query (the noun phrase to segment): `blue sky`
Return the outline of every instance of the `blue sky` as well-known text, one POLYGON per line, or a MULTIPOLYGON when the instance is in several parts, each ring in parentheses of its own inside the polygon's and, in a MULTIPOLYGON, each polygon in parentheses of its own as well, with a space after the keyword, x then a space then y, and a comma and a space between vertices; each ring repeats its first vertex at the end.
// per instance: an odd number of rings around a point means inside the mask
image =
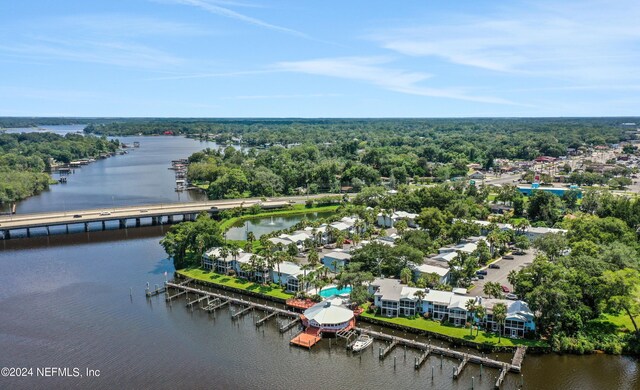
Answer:
POLYGON ((190 0, 30 0, 0 2, 0 116, 13 116, 324 117, 589 116, 640 115, 640 1, 430 1, 190 0))

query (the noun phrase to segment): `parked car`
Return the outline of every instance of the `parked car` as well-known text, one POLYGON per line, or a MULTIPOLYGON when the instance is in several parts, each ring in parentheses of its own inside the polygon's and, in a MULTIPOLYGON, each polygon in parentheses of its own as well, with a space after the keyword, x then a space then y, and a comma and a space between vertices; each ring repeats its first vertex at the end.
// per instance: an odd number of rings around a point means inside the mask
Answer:
POLYGON ((503 285, 502 284, 501 288, 504 293, 510 293, 510 289, 507 286, 503 285))
POLYGON ((490 263, 489 268, 496 269, 500 269, 500 266, 497 264, 491 264, 490 263))
POLYGON ((77 215, 73 215, 73 218, 81 218, 82 216, 83 215, 75 214, 77 215))
POLYGON ((475 277, 471 277, 471 281, 477 281, 480 279, 478 277, 474 276, 475 277))
POLYGON ((505 296, 506 299, 513 300, 518 300, 518 296, 515 294, 511 293, 507 293, 505 296))
POLYGON ((485 270, 478 270, 476 273, 476 275, 486 275, 489 273, 485 270))
POLYGON ((486 278, 482 275, 477 275, 477 278, 480 279, 484 279, 486 278))
POLYGON ((506 256, 501 257, 506 260, 514 260, 514 256, 510 255, 506 255, 506 256))

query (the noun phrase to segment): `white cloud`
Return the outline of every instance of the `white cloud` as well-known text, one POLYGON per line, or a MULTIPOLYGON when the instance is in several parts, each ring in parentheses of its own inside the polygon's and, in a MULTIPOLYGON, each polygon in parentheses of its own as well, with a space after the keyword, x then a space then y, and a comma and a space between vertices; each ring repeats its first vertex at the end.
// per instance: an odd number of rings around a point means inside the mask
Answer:
POLYGON ((82 14, 80 15, 71 15, 58 18, 50 18, 39 22, 29 31, 40 31, 44 28, 53 29, 63 29, 76 35, 87 34, 91 36, 126 37, 161 36, 192 36, 213 34, 211 29, 191 24, 182 23, 144 16, 138 16, 123 14, 82 14))
POLYGON ((306 34, 296 30, 272 24, 256 18, 249 16, 243 14, 221 6, 221 5, 242 6, 247 6, 243 3, 236 3, 232 1, 200 0, 160 0, 157 2, 168 3, 172 3, 193 6, 199 8, 213 14, 241 21, 249 24, 268 29, 292 35, 304 38, 311 38, 306 34))
POLYGON ((95 63, 127 67, 152 69, 167 66, 176 66, 184 63, 184 60, 163 51, 141 44, 118 41, 72 40, 57 39, 42 37, 37 37, 29 42, 9 45, 0 45, 0 51, 9 56, 40 60, 53 59, 69 61, 95 63))
POLYGON ((339 97, 344 95, 333 93, 316 93, 314 94, 284 94, 262 95, 246 95, 230 96, 222 97, 219 99, 228 100, 251 100, 274 99, 297 99, 304 98, 302 99, 311 98, 339 97))
POLYGON ((419 85, 419 83, 430 78, 430 74, 385 67, 384 65, 392 61, 388 58, 378 57, 342 57, 340 58, 326 58, 300 61, 282 62, 276 64, 273 68, 284 71, 334 77, 359 81, 375 85, 391 91, 415 95, 447 98, 487 103, 508 104, 515 104, 506 100, 494 97, 469 95, 462 89, 448 89, 432 88, 419 85))
POLYGON ((640 12, 640 2, 622 1, 612 2, 594 1, 538 3, 525 3, 525 8, 509 6, 491 14, 481 16, 471 15, 449 15, 443 23, 425 21, 420 27, 405 27, 382 30, 368 36, 386 48, 408 56, 437 57, 455 64, 485 69, 496 72, 505 72, 523 75, 548 77, 565 81, 609 80, 637 78, 640 70, 640 54, 637 49, 640 42, 640 30, 637 23, 637 16, 640 12))

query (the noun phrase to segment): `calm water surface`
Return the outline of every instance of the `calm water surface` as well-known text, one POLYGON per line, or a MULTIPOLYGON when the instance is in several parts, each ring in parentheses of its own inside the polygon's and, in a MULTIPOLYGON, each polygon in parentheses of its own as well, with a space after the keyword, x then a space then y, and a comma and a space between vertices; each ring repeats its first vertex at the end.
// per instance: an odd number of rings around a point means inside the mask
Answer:
MULTIPOLYGON (((236 322, 230 319, 230 308, 223 309, 214 317, 198 310, 190 312, 179 299, 169 307, 160 296, 148 301, 144 296, 144 284, 162 284, 165 271, 171 274, 174 268, 158 243, 167 226, 149 227, 5 241, 0 242, 0 367, 74 367, 100 370, 100 378, 0 378, 0 388, 136 388, 297 389, 301 388, 324 389, 425 389, 470 389, 473 376, 475 389, 492 389, 498 370, 484 369, 482 379, 478 367, 470 364, 458 380, 451 381, 452 368, 458 363, 445 359, 441 370, 439 357, 431 357, 418 372, 412 368, 416 352, 398 349, 382 362, 375 355, 378 345, 359 356, 349 354, 325 340, 311 351, 289 347, 290 334, 281 336, 273 320, 257 332, 251 314, 236 322), (393 355, 397 356, 397 367, 393 368, 393 355), (431 365, 435 376, 431 380, 431 365)), ((214 145, 176 137, 129 137, 124 142, 140 141, 142 146, 128 155, 103 160, 82 168, 66 186, 56 186, 50 191, 19 204, 19 212, 56 210, 65 208, 108 207, 114 198, 116 204, 178 201, 177 194, 173 192, 173 172, 167 169, 170 160, 185 157, 201 148, 214 145)), ((640 385, 637 360, 631 358, 602 355, 585 356, 529 355, 524 360, 523 379, 525 389, 639 389, 640 385)), ((503 388, 512 390, 520 385, 521 377, 509 374, 503 388)), ((495 357, 507 361, 511 355, 501 354, 495 357)), ((256 229, 266 221, 254 221, 256 229)))
POLYGON ((301 215, 278 217, 278 216, 263 218, 254 218, 237 222, 234 226, 227 230, 227 238, 233 240, 246 240, 248 231, 252 231, 257 239, 264 234, 266 234, 278 230, 286 229, 296 224, 304 218, 311 220, 328 217, 333 213, 329 212, 318 212, 301 215))
MULTIPOLYGON (((103 207, 108 208, 155 203, 205 200, 206 196, 198 191, 175 192, 175 172, 169 169, 172 160, 188 157, 193 153, 206 148, 216 149, 220 146, 215 143, 195 140, 182 137, 164 136, 151 137, 131 136, 133 137, 117 137, 122 143, 131 144, 136 141, 140 142, 141 147, 128 149, 129 153, 100 160, 75 170, 75 174, 67 175, 68 183, 51 186, 49 190, 18 203, 17 213, 27 213, 47 211, 61 211, 103 207)), ((67 126, 42 126, 48 130, 61 135, 82 131, 85 125, 71 125, 67 126)), ((6 132, 43 132, 37 129, 10 129, 6 132)), ((57 179, 59 175, 54 173, 53 177, 57 179)))

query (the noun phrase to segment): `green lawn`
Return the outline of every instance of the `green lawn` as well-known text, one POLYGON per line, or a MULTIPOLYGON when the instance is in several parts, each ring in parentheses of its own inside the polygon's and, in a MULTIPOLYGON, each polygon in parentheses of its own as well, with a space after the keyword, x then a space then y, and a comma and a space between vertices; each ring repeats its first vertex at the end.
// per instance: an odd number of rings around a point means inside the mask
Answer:
POLYGON ((366 311, 361 314, 362 317, 373 318, 377 320, 435 333, 480 344, 488 344, 496 346, 500 346, 513 347, 521 345, 540 347, 547 347, 547 343, 540 341, 520 339, 511 339, 502 337, 499 343, 499 338, 496 334, 482 331, 476 335, 475 330, 471 336, 468 328, 441 325, 441 322, 425 319, 420 317, 416 318, 408 318, 402 317, 390 318, 374 315, 366 311))
POLYGON ((221 285, 262 294, 266 296, 284 299, 292 298, 293 295, 282 291, 280 287, 267 286, 245 280, 240 278, 218 274, 210 271, 197 268, 179 270, 176 272, 186 277, 221 285))

